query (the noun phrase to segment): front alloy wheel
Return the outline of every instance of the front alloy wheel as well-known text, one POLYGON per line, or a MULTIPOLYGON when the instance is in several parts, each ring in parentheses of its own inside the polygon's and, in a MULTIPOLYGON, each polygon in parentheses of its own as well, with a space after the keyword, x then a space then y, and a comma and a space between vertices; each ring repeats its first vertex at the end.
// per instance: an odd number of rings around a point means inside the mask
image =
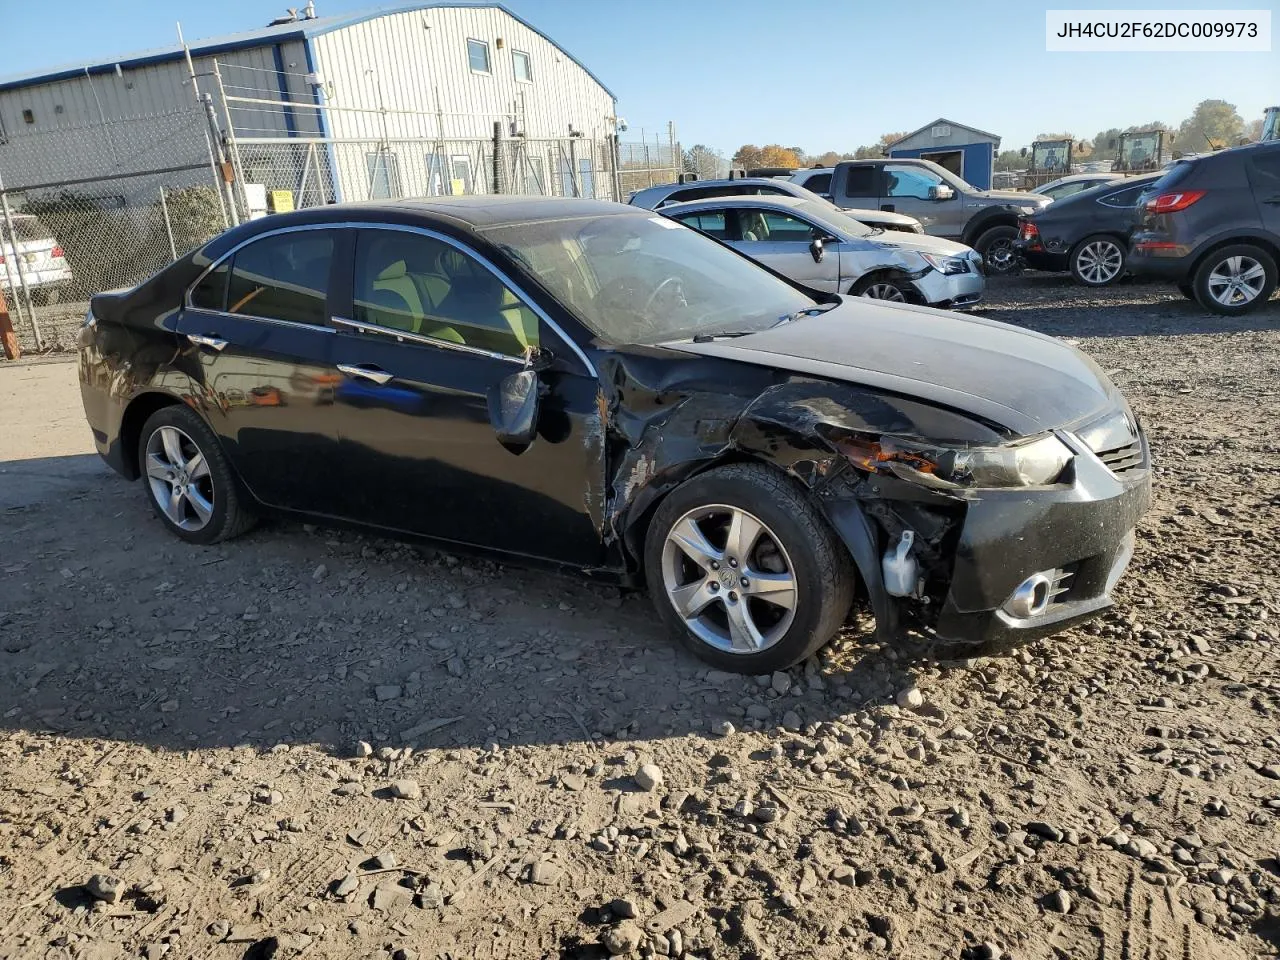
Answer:
POLYGON ((848 552, 809 495, 795 480, 762 463, 738 463, 713 468, 688 480, 664 497, 648 526, 644 552, 645 579, 659 617, 692 653, 722 669, 757 674, 787 668, 811 655, 832 638, 852 605, 855 573, 848 552))
POLYGON ((774 533, 756 517, 738 507, 716 504, 692 509, 678 521, 667 536, 662 555, 663 583, 669 600, 689 631, 712 647, 729 652, 750 653, 769 649, 783 637, 795 617, 796 581, 790 561, 774 533))
POLYGON ((879 281, 870 284, 862 290, 861 296, 874 299, 880 299, 895 302, 906 303, 907 299, 902 289, 894 283, 887 281, 879 281))

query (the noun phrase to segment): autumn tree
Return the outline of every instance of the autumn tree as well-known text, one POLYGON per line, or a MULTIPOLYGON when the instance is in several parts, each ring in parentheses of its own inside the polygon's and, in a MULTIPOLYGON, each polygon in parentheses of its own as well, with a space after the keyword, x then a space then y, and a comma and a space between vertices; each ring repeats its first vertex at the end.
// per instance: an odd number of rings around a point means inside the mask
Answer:
POLYGON ((743 168, 772 167, 798 168, 802 165, 800 159, 792 149, 775 144, 758 147, 752 143, 741 147, 734 154, 732 160, 733 166, 743 168))
POLYGON ((1235 106, 1222 100, 1208 99, 1198 104, 1190 117, 1183 121, 1178 130, 1177 139, 1179 149, 1185 152, 1194 152, 1221 148, 1235 144, 1245 133, 1245 125, 1235 106))

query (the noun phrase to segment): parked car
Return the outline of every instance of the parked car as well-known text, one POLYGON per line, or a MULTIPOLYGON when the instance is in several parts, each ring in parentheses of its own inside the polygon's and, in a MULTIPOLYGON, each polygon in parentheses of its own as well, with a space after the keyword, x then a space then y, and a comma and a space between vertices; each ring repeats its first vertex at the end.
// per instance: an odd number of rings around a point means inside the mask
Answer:
POLYGON ((1051 181, 1033 189, 1031 192, 1055 200, 1059 200, 1075 194, 1116 180, 1118 175, 1108 172, 1074 174, 1051 181))
POLYGON ((1148 188, 1136 209, 1129 264, 1133 273, 1163 277, 1176 282, 1180 291, 1206 309, 1222 315, 1240 315, 1256 309, 1269 300, 1277 285, 1277 257, 1280 252, 1280 141, 1268 141, 1237 147, 1176 164, 1148 188))
POLYGON ((16 248, 9 235, 4 223, 0 220, 0 285, 10 297, 22 289, 23 281, 35 301, 43 303, 56 303, 72 282, 73 275, 62 248, 50 229, 33 216, 25 214, 11 215, 13 231, 16 236, 16 248))
POLYGON ((1133 228, 1133 210, 1142 191, 1160 176, 1154 175, 1109 181, 1055 202, 1037 213, 1021 220, 1016 248, 1026 265, 1039 270, 1071 273, 1076 281, 1086 286, 1100 287, 1110 285, 1125 276, 1129 234, 1133 228))
POLYGON ((665 205, 659 213, 710 235, 774 270, 815 290, 940 307, 973 305, 981 299, 984 286, 980 257, 972 249, 940 238, 874 231, 824 201, 781 196, 720 197, 700 201, 665 205))
POLYGON ((1019 216, 1031 215, 1050 203, 1050 198, 1025 192, 980 190, 934 162, 917 159, 845 161, 832 168, 831 201, 840 207, 876 208, 913 216, 922 222, 926 233, 959 241, 981 253, 988 273, 1006 273, 1017 266, 1014 244, 1019 216))
POLYGON ((82 396, 97 450, 123 476, 139 478, 161 524, 181 540, 206 545, 244 532, 258 513, 339 522, 405 538, 426 538, 520 562, 539 561, 632 585, 648 584, 658 615, 692 652, 725 669, 761 673, 796 663, 820 648, 845 621, 855 597, 866 597, 886 643, 909 624, 959 648, 1029 639, 1058 631, 1108 607, 1151 493, 1146 438, 1122 397, 1095 363, 1063 341, 985 319, 806 290, 696 231, 644 209, 581 199, 474 196, 319 207, 248 221, 188 254, 129 293, 96 296, 79 338, 82 396), (281 394, 271 405, 222 403, 227 375, 239 391, 251 391, 255 374, 281 394), (323 404, 289 394, 296 375, 316 381, 337 374, 342 378, 323 404))
POLYGON ((811 168, 798 170, 790 176, 790 181, 816 194, 829 201, 831 200, 830 186, 833 167, 811 168))
MULTIPOLYGON (((753 195, 774 196, 792 196, 804 199, 816 199, 815 194, 786 180, 771 178, 740 178, 708 181, 696 181, 686 184, 669 184, 647 188, 636 192, 629 197, 628 203, 648 209, 659 209, 669 203, 686 202, 714 197, 753 195)), ((924 233, 922 223, 912 217, 885 211, 855 209, 844 211, 869 227, 909 233, 924 233)))

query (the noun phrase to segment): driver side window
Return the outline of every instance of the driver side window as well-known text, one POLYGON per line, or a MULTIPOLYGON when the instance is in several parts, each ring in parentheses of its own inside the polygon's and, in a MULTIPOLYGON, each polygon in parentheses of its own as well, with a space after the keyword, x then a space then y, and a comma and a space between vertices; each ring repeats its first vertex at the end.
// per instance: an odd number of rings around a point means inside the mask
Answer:
POLYGON ((509 356, 520 356, 539 346, 538 316, 488 268, 448 243, 425 235, 386 230, 361 230, 356 240, 354 284, 354 320, 360 323, 509 356))
POLYGON ((941 185, 943 181, 939 176, 921 168, 889 163, 884 168, 886 197, 909 198, 928 200, 930 188, 941 185))

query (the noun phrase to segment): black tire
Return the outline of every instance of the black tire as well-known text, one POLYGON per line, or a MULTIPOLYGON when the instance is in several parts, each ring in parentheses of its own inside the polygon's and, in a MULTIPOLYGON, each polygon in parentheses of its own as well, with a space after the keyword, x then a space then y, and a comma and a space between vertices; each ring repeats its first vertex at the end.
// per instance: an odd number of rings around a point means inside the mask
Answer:
POLYGON ((909 282, 900 278, 881 273, 869 275, 858 280, 850 289, 851 295, 895 302, 913 303, 918 301, 919 297, 909 282), (867 292, 880 287, 890 287, 898 291, 902 300, 889 296, 877 296, 867 292))
POLYGON ((1017 228, 1011 225, 1001 225, 986 229, 977 238, 973 248, 983 257, 985 272, 989 275, 1006 275, 1019 269, 1019 259, 1013 245, 1017 235, 1017 228))
MULTIPOLYGON (((659 617, 691 653, 723 670, 760 675, 788 667, 812 655, 832 638, 849 613, 855 590, 855 571, 848 552, 801 487, 780 472, 759 464, 733 464, 709 470, 676 488, 662 501, 647 531, 644 560, 647 583, 659 617), (663 553, 670 532, 691 511, 713 505, 723 505, 747 512, 768 528, 755 549, 775 538, 789 562, 795 586, 793 619, 773 644, 754 652, 732 652, 713 645, 695 634, 677 610, 665 587, 663 553)), ((712 611, 717 601, 722 605, 711 616, 724 613, 731 594, 722 593, 706 609, 712 611)), ((758 552, 741 566, 755 566, 758 552)), ((717 575, 708 572, 707 584, 717 575)))
POLYGON ((1176 284, 1178 291, 1186 298, 1194 301, 1196 297, 1194 285, 1189 281, 1181 281, 1176 284))
POLYGON ((1277 285, 1277 266, 1273 257, 1265 250, 1251 244, 1233 244, 1214 251, 1204 258, 1196 269, 1192 282, 1196 301, 1206 310, 1224 316, 1241 316, 1258 308, 1269 300, 1277 285), (1228 262, 1237 257, 1251 259, 1263 268, 1262 288, 1250 299, 1238 304, 1225 303, 1215 298, 1210 287, 1216 270, 1228 267, 1228 262))
POLYGON ((1114 284, 1125 276, 1127 263, 1127 246, 1115 237, 1104 234, 1095 234, 1082 239, 1072 250, 1069 258, 1070 272, 1077 283, 1089 287, 1100 288, 1114 284))
POLYGON ((149 500, 158 517, 174 535, 187 542, 197 544, 212 544, 241 535, 256 523, 256 517, 243 506, 241 494, 229 464, 215 434, 195 412, 184 406, 175 404, 161 408, 149 417, 142 428, 137 452, 140 475, 149 500), (154 437, 162 452, 164 448, 162 436, 156 436, 164 428, 176 428, 187 464, 193 462, 196 452, 202 456, 208 472, 196 479, 194 470, 188 486, 195 488, 204 503, 212 505, 206 519, 200 518, 190 497, 179 503, 177 510, 191 523, 202 522, 201 527, 189 528, 179 524, 161 505, 157 488, 173 490, 173 484, 166 480, 149 476, 149 447, 154 437))

